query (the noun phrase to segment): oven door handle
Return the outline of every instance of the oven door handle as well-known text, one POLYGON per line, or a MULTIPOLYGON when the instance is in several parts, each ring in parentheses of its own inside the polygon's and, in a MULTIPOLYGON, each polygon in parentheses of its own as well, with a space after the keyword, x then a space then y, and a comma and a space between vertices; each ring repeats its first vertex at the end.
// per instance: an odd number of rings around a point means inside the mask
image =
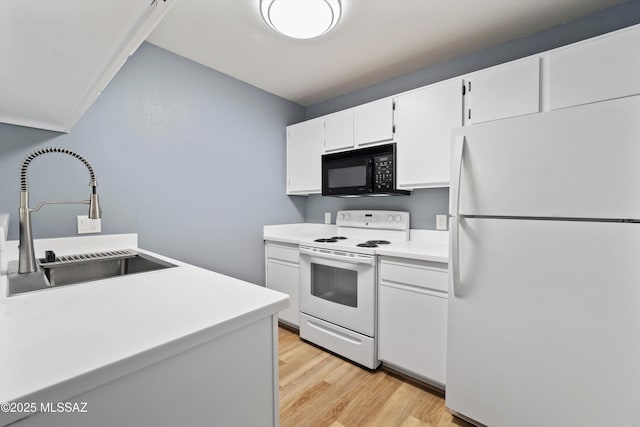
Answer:
POLYGON ((340 261, 343 262, 355 264, 363 264, 374 265, 374 258, 375 257, 371 256, 349 253, 349 255, 340 255, 329 252, 319 252, 309 248, 300 246, 299 251, 300 249, 300 254, 312 256, 317 258, 321 258, 340 261))

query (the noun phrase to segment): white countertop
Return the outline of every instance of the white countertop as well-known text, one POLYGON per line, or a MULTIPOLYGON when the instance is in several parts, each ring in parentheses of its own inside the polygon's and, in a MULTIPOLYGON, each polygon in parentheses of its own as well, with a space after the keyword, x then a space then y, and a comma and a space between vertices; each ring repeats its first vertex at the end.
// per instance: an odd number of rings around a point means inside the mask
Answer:
POLYGON ((448 231, 428 230, 411 230, 410 236, 410 240, 406 242, 395 242, 389 246, 385 245, 376 249, 376 254, 386 256, 390 256, 435 262, 448 263, 449 257, 449 248, 448 231))
MULTIPOLYGON (((136 249, 177 265, 173 268, 113 278, 6 297, 7 275, 0 275, 0 402, 16 400, 29 401, 60 401, 171 356, 284 309, 288 304, 288 295, 190 265, 137 248, 136 234, 58 239, 45 239, 35 242, 36 256, 43 256, 44 249, 52 249, 59 255, 114 249, 136 249)), ((5 259, 17 259, 16 242, 6 242, 5 259)), ((0 414, 3 426, 12 414, 0 414)))
POLYGON ((337 226, 330 224, 304 223, 296 223, 292 224, 272 225, 264 225, 263 234, 264 240, 286 243, 297 244, 310 241, 317 238, 333 235, 337 232, 337 226))
MULTIPOLYGON (((426 230, 417 230, 410 230, 410 240, 406 242, 394 242, 390 245, 382 245, 374 250, 377 255, 391 256, 437 262, 448 263, 449 254, 448 231, 426 230)), ((305 223, 270 225, 264 227, 263 240, 294 244, 308 243, 319 237, 325 237, 336 234, 337 229, 336 225, 305 223)))

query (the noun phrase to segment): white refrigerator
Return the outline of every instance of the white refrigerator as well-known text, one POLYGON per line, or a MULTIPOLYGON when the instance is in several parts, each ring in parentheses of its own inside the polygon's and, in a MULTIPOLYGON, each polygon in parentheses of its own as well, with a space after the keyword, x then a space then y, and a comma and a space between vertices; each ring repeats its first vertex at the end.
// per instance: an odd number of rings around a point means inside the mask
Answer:
POLYGON ((640 96, 626 98, 455 129, 452 147, 452 178, 450 196, 450 288, 448 311, 446 405, 455 413, 481 424, 493 426, 608 426, 640 426, 640 96))

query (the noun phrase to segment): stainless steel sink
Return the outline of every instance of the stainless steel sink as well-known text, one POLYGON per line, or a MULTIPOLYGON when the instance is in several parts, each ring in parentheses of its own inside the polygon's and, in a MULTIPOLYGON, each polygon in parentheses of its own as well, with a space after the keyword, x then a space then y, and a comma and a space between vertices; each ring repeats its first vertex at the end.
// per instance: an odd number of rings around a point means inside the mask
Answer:
POLYGON ((17 260, 8 264, 8 296, 21 293, 53 288, 61 286, 93 281, 113 277, 140 273, 175 267, 175 265, 148 255, 129 249, 99 252, 62 256, 57 257, 48 261, 44 259, 39 259, 39 267, 36 272, 19 274, 17 260))

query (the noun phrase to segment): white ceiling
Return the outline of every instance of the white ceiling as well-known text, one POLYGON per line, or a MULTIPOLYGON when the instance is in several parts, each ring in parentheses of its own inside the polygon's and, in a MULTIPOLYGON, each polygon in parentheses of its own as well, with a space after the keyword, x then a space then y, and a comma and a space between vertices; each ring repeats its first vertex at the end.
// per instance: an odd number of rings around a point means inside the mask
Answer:
POLYGON ((307 40, 291 39, 275 32, 263 22, 259 12, 259 0, 178 0, 146 40, 154 44, 304 106, 310 105, 472 52, 533 33, 623 2, 619 0, 342 0, 343 15, 336 28, 320 38, 307 40))

